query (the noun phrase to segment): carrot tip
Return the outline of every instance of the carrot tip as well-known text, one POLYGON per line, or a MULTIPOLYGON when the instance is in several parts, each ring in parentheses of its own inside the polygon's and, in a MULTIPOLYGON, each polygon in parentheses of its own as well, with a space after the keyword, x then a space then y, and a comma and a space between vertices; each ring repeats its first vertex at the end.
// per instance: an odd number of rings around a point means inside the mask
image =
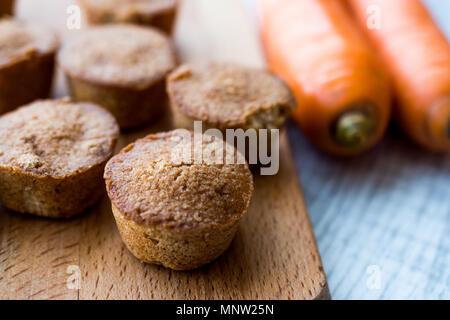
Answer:
POLYGON ((372 118, 368 114, 358 110, 354 111, 347 112, 340 116, 336 124, 335 138, 338 144, 344 147, 351 148, 360 148, 366 146, 371 139, 374 133, 375 124, 372 118))

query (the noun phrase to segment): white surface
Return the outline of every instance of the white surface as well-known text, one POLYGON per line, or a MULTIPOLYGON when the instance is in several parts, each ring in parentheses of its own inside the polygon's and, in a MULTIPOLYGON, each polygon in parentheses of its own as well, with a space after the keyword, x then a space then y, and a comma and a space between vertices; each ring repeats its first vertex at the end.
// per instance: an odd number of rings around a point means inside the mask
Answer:
MULTIPOLYGON (((361 157, 349 160, 336 159, 319 153, 305 140, 298 128, 291 124, 288 129, 296 162, 333 299, 450 299, 450 156, 431 155, 412 144, 394 129, 375 150, 361 157)), ((440 0, 426 0, 433 13, 450 38, 450 1, 440 0)), ((254 0, 244 0, 250 8, 254 8, 254 0)))

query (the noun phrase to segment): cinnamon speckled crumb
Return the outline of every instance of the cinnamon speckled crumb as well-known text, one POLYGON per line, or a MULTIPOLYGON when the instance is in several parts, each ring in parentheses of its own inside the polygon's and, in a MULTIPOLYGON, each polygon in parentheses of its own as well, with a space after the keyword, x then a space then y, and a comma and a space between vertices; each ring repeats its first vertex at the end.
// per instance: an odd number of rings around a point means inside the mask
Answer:
POLYGON ((95 203, 102 195, 104 190, 102 176, 104 165, 112 154, 118 135, 118 126, 113 116, 100 107, 88 103, 77 104, 64 99, 39 101, 11 112, 0 117, 0 201, 11 210, 54 218, 68 218, 80 213, 95 203))
POLYGON ((72 103, 66 100, 43 100, 24 107, 0 117, 0 166, 11 166, 38 175, 51 175, 57 177, 63 177, 88 168, 108 158, 113 152, 113 146, 118 134, 118 127, 113 117, 106 111, 101 108, 91 104, 80 104, 72 103))
POLYGON ((64 44, 58 56, 58 60, 64 71, 74 77, 107 85, 133 87, 141 89, 147 87, 164 78, 175 66, 175 59, 171 43, 167 37, 155 29, 123 24, 117 24, 92 28, 75 38, 64 44))
POLYGON ((36 55, 44 55, 56 50, 58 44, 58 40, 55 34, 51 31, 45 28, 35 24, 22 22, 8 18, 0 20, 0 66, 26 59, 31 56, 36 55))
POLYGON ((226 154, 236 154, 236 150, 228 144, 212 140, 210 136, 203 136, 203 146, 185 144, 185 140, 175 139, 183 137, 183 133, 188 131, 176 130, 171 132, 148 136, 137 141, 110 160, 106 167, 104 176, 106 180, 107 188, 111 200, 128 219, 132 219, 139 223, 163 226, 169 228, 188 229, 217 224, 228 224, 240 219, 242 214, 246 211, 253 189, 253 180, 247 164, 213 164, 212 153, 206 151, 216 148, 221 151, 223 147, 226 154), (191 156, 194 152, 203 152, 203 158, 201 163, 195 163, 191 156))

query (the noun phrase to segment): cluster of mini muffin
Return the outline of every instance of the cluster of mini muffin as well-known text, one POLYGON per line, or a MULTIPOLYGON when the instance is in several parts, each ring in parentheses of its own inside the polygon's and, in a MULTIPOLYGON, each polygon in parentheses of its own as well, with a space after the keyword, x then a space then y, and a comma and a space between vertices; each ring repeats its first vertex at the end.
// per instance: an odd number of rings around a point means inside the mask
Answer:
MULTIPOLYGON (((112 210, 123 241, 134 255, 142 261, 161 265, 178 270, 188 270, 204 265, 221 255, 230 244, 249 205, 253 190, 253 178, 246 161, 232 163, 212 161, 215 156, 210 150, 223 150, 223 158, 240 156, 235 147, 202 134, 200 143, 194 143, 193 124, 198 119, 206 128, 229 129, 280 129, 294 107, 294 99, 288 87, 279 79, 267 72, 227 63, 209 62, 177 66, 176 52, 170 38, 178 6, 175 0, 79 0, 91 26, 75 37, 61 43, 51 30, 8 18, 0 19, 0 146, 0 200, 5 207, 18 212, 53 218, 70 218, 93 206, 104 194, 105 187, 112 204, 112 210), (113 157, 120 130, 132 130, 156 122, 166 112, 172 115, 174 130, 146 136, 129 145, 113 157), (55 63, 65 72, 71 98, 45 100, 50 93, 55 63), (203 154, 203 162, 189 161, 197 153, 203 154)), ((13 1, 1 1, 0 14, 11 13, 13 1)))

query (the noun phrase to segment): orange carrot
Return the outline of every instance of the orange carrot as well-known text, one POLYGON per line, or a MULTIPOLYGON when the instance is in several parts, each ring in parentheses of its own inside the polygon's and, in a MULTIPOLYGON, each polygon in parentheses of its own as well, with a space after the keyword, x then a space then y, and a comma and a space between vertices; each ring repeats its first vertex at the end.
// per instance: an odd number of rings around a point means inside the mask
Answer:
POLYGON ((366 151, 379 141, 385 132, 391 114, 391 104, 390 86, 384 71, 377 58, 372 52, 362 33, 361 34, 341 0, 260 0, 260 5, 262 21, 261 32, 270 68, 288 83, 296 96, 298 105, 293 117, 310 140, 322 150, 336 155, 353 155, 366 151))
POLYGON ((398 120, 406 132, 418 143, 432 150, 441 151, 450 151, 450 44, 434 22, 428 11, 419 0, 351 0, 349 3, 359 23, 363 26, 386 65, 395 85, 398 104, 396 111, 398 120), (379 26, 374 24, 378 20, 379 26))

